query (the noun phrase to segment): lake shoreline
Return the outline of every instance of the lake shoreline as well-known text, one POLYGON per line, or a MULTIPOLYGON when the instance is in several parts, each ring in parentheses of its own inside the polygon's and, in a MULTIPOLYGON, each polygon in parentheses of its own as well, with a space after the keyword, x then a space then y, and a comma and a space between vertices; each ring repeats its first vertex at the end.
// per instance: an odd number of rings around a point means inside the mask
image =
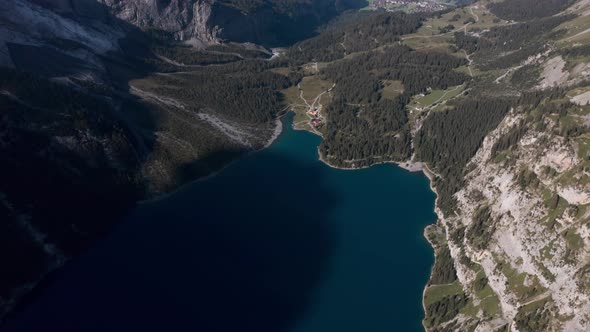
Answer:
POLYGON ((179 186, 172 191, 154 195, 145 199, 140 200, 136 202, 137 206, 156 202, 165 199, 174 194, 193 184, 208 180, 222 173, 224 170, 243 159, 248 157, 251 155, 269 148, 280 136, 283 132, 283 118, 287 113, 278 116, 274 121, 274 128, 271 136, 262 147, 245 152, 241 155, 230 161, 225 165, 218 169, 208 174, 189 181, 179 185, 179 186))
MULTIPOLYGON (((442 212, 438 206, 439 194, 434 186, 434 180, 438 175, 430 169, 426 163, 422 162, 417 162, 409 160, 400 162, 398 161, 388 161, 378 162, 367 166, 355 167, 350 167, 348 168, 332 165, 323 157, 318 146, 318 158, 321 162, 330 167, 335 169, 351 171, 365 169, 369 168, 376 165, 385 164, 393 164, 411 173, 421 172, 428 178, 431 191, 435 194, 435 207, 434 211, 437 216, 437 220, 424 228, 423 236, 429 244, 433 251, 433 255, 434 259, 429 273, 428 282, 424 285, 421 302, 424 316, 426 315, 425 295, 429 287, 429 281, 432 276, 432 272, 436 263, 436 247, 430 240, 427 235, 428 229, 436 225, 439 219, 443 218, 442 212)), ((425 331, 429 331, 428 330, 423 319, 421 323, 425 331)))
MULTIPOLYGON (((425 227, 422 235, 429 244, 433 251, 433 255, 434 259, 429 273, 428 280, 431 278, 433 269, 436 263, 436 249, 433 243, 431 242, 426 234, 429 228, 435 225, 442 216, 438 204, 439 195, 434 186, 434 180, 437 174, 430 169, 426 163, 413 161, 409 160, 405 161, 395 161, 391 160, 372 163, 371 165, 356 167, 343 167, 334 165, 327 161, 321 153, 318 145, 317 152, 318 160, 330 168, 341 170, 350 171, 366 169, 383 164, 393 164, 411 173, 416 173, 421 172, 427 177, 431 191, 435 194, 435 207, 434 211, 437 216, 437 220, 433 223, 425 227)), ((207 175, 183 184, 178 188, 171 192, 154 198, 140 201, 136 204, 149 204, 166 198, 182 190, 187 186, 204 181, 206 181, 218 175, 229 167, 254 153, 262 151, 270 147, 281 135, 284 131, 283 119, 287 115, 294 112, 288 111, 278 116, 275 120, 275 127, 271 136, 262 148, 250 151, 230 162, 218 170, 207 175)), ((421 299, 423 314, 427 313, 424 300, 426 292, 429 286, 427 282, 424 286, 421 299)), ((293 130, 307 132, 318 136, 323 139, 323 136, 315 132, 302 128, 298 128, 292 123, 291 125, 293 130)), ((427 329, 423 319, 421 323, 425 332, 427 329)))

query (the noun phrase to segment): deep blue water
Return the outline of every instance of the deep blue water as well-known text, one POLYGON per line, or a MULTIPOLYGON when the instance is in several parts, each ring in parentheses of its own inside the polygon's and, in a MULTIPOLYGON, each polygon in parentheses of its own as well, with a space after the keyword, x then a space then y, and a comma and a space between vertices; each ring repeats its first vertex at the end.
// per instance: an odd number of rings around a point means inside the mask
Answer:
POLYGON ((320 139, 312 134, 291 130, 289 118, 281 136, 270 148, 235 163, 213 178, 192 184, 162 200, 141 205, 105 239, 52 275, 35 299, 3 327, 1 331, 175 331, 232 332, 368 332, 421 331, 422 310, 421 297, 433 260, 433 252, 422 235, 424 227, 434 221, 434 196, 424 175, 410 173, 391 165, 381 165, 362 170, 348 171, 332 169, 317 160, 317 149, 320 139))

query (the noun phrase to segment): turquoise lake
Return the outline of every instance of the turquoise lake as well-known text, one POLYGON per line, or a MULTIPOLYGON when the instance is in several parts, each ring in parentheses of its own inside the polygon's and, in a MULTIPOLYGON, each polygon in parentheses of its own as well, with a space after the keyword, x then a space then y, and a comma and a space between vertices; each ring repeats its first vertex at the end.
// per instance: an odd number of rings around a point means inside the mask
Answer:
POLYGON ((196 182, 161 200, 140 205, 104 239, 51 276, 26 307, 15 315, 0 331, 178 331, 229 332, 391 332, 422 331, 422 292, 433 262, 433 251, 423 236, 424 227, 435 221, 434 200, 427 178, 420 173, 410 173, 392 165, 379 165, 367 169, 351 171, 333 169, 318 161, 317 150, 320 138, 309 133, 291 129, 291 117, 286 117, 284 131, 271 147, 242 159, 208 180, 196 182))

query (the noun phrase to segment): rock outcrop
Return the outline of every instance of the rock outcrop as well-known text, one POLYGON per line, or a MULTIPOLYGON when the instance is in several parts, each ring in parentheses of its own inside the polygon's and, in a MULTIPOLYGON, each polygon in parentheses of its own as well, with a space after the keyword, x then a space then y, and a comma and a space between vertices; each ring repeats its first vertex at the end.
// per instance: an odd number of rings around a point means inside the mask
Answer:
POLYGON ((99 0, 107 7, 114 16, 141 28, 150 28, 162 30, 172 33, 179 40, 191 40, 206 44, 213 44, 219 41, 221 27, 212 25, 210 21, 214 0, 103 0, 99 0))

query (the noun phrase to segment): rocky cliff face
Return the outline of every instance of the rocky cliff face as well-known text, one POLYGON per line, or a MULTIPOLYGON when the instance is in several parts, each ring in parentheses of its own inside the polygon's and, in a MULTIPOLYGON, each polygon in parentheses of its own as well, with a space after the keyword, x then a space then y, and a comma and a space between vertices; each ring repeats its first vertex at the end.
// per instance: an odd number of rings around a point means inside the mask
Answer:
MULTIPOLYGON (((550 13, 546 21, 558 18, 563 22, 545 34, 539 29, 528 32, 535 47, 522 40, 517 50, 493 55, 501 61, 496 63, 476 48, 472 49, 477 76, 486 84, 487 93, 503 97, 517 95, 519 99, 497 127, 486 136, 476 153, 462 170, 463 176, 461 188, 452 195, 456 205, 452 212, 437 210, 439 222, 427 229, 425 234, 436 250, 436 262, 431 279, 424 293, 425 325, 427 331, 590 331, 590 325, 590 185, 588 142, 588 56, 587 49, 589 1, 579 1, 560 14, 550 13), (509 58, 521 52, 520 56, 509 58)), ((480 1, 469 9, 480 17, 493 15, 487 8, 493 8, 489 1, 480 1)), ((486 42, 486 31, 474 30, 468 34, 479 46, 486 42)), ((520 22, 511 22, 493 32, 507 31, 520 22)), ((561 1, 561 11, 573 2, 561 1)), ((431 173, 435 182, 442 179, 438 174, 431 173)), ((509 41, 514 40, 520 32, 511 34, 509 41)), ((519 6, 527 1, 514 1, 519 6)))
POLYGON ((218 26, 212 25, 210 21, 214 0, 150 0, 146 1, 140 0, 99 0, 107 7, 113 15, 121 19, 141 28, 150 28, 162 30, 173 33, 176 38, 180 40, 192 40, 207 44, 217 43, 219 40, 219 33, 222 28, 218 26))
MULTIPOLYGON (((41 5, 32 2, 21 0, 0 2, 0 19, 3 23, 0 27, 0 66, 15 67, 15 60, 24 60, 17 56, 13 59, 9 48, 15 44, 33 47, 43 47, 47 45, 55 46, 56 52, 78 59, 71 64, 84 63, 88 73, 100 67, 98 55, 119 49, 118 41, 125 33, 120 24, 109 24, 109 20, 93 19, 75 14, 74 8, 68 3, 53 3, 49 5, 41 1, 41 5), (68 46, 60 43, 67 40, 71 41, 68 46), (65 16, 72 13, 76 16, 65 16)), ((80 13, 90 11, 90 7, 79 6, 80 13)), ((107 14, 103 11, 95 11, 93 15, 107 14)))
MULTIPOLYGON (((472 301, 469 305, 482 321, 474 322, 472 317, 460 314, 447 324, 477 327, 477 331, 491 331, 509 326, 511 331, 587 331, 590 327, 590 305, 588 265, 590 258, 590 231, 586 206, 590 202, 586 180, 585 162, 579 156, 579 145, 556 133, 558 124, 549 118, 541 120, 543 130, 530 129, 507 151, 496 154, 494 150, 500 140, 524 122, 526 115, 514 109, 485 140, 482 147, 469 164, 465 187, 455 195, 459 203, 456 216, 450 217, 440 214, 440 225, 429 229, 429 237, 436 238, 437 231, 444 235, 456 270, 458 285, 472 301)), ((447 286, 433 286, 432 290, 447 286)))

